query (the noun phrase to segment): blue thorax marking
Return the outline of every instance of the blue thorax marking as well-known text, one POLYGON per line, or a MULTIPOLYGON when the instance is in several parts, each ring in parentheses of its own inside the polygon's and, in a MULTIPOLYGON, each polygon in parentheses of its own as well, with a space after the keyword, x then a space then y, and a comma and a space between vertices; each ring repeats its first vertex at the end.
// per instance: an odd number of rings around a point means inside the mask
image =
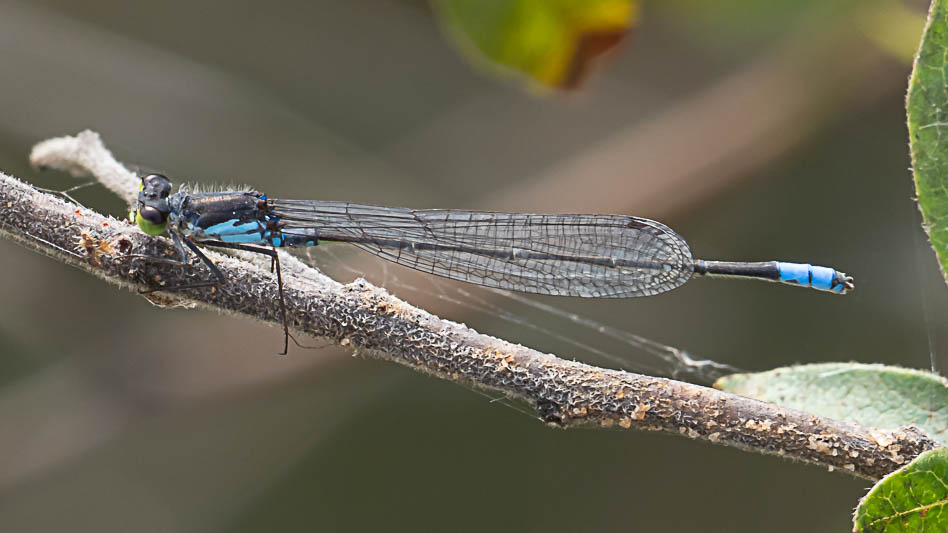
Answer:
POLYGON ((261 237, 260 232, 252 233, 236 235, 222 235, 217 238, 217 240, 230 243, 253 244, 268 245, 269 243, 261 237))
POLYGON ((257 221, 245 222, 238 220, 231 220, 203 228, 190 224, 180 228, 183 234, 192 240, 199 241, 217 240, 222 242, 246 244, 268 244, 263 237, 263 224, 257 221))
POLYGON ((202 230, 204 233, 210 235, 216 235, 221 237, 234 235, 237 236, 249 233, 255 233, 257 237, 261 237, 261 233, 263 226, 259 221, 243 222, 237 219, 233 219, 228 221, 216 224, 202 230))

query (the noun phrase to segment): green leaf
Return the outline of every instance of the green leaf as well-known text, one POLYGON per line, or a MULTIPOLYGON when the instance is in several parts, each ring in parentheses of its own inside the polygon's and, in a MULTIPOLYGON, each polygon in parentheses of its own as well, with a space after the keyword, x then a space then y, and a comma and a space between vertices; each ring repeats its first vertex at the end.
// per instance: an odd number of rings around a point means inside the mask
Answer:
POLYGON ((948 0, 934 0, 910 80, 906 106, 912 158, 917 196, 923 216, 924 225, 937 255, 944 276, 948 266, 948 0))
POLYGON ((637 14, 637 0, 433 0, 448 33, 475 62, 487 66, 488 70, 504 74, 516 74, 542 86, 556 88, 573 88, 578 86, 585 77, 595 59, 618 44, 627 33, 637 14))
POLYGON ((916 425, 943 445, 948 441, 948 380, 928 372, 887 366, 849 363, 824 363, 783 368, 755 374, 735 374, 719 379, 714 386, 728 392, 835 419, 852 422, 863 426, 891 429, 909 425, 916 425))
POLYGON ((854 515, 854 532, 882 532, 943 533, 948 530, 948 467, 948 449, 940 448, 923 453, 908 465, 890 474, 877 483, 861 501, 854 515))

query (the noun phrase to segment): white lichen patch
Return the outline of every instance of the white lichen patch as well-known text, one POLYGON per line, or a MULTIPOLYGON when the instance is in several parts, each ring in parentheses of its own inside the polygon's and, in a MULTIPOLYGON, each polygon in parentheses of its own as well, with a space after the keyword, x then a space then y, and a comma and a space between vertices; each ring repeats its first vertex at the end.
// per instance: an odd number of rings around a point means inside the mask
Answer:
POLYGON ((764 432, 768 432, 771 430, 773 423, 768 420, 764 420, 758 421, 751 419, 744 423, 744 427, 755 431, 764 432))
POLYGON ((807 447, 810 449, 822 454, 833 455, 834 450, 832 444, 825 439, 824 437, 815 435, 808 436, 808 442, 807 447))
POLYGON ((646 413, 651 409, 651 405, 647 404, 640 404, 636 405, 632 415, 636 419, 640 420, 644 419, 646 413))
POLYGON ((886 448, 896 440, 892 432, 884 430, 873 429, 868 434, 870 439, 882 448, 886 448))

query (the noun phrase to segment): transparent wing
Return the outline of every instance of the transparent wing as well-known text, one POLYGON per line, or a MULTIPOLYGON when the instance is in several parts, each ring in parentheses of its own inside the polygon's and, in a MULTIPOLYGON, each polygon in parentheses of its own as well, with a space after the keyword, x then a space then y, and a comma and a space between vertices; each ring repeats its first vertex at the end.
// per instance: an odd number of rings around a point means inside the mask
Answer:
POLYGON ((447 210, 418 210, 338 202, 269 199, 268 204, 289 234, 294 229, 316 229, 320 241, 349 242, 385 259, 420 271, 481 285, 540 294, 611 298, 653 295, 673 289, 689 280, 693 272, 693 259, 687 243, 667 226, 648 219, 619 215, 550 214, 526 214, 447 210))

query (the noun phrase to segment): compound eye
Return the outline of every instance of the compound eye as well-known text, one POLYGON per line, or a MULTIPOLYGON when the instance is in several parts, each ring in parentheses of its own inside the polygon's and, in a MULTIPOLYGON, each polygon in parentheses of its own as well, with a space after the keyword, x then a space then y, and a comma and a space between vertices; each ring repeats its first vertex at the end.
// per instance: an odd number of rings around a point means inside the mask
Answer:
POLYGON ((141 218, 153 224, 158 225, 164 224, 167 218, 167 213, 151 206, 144 206, 139 209, 139 214, 141 218))
POLYGON ((142 191, 147 198, 154 199, 163 199, 169 196, 171 189, 171 181, 166 177, 159 174, 150 174, 142 178, 142 191))

